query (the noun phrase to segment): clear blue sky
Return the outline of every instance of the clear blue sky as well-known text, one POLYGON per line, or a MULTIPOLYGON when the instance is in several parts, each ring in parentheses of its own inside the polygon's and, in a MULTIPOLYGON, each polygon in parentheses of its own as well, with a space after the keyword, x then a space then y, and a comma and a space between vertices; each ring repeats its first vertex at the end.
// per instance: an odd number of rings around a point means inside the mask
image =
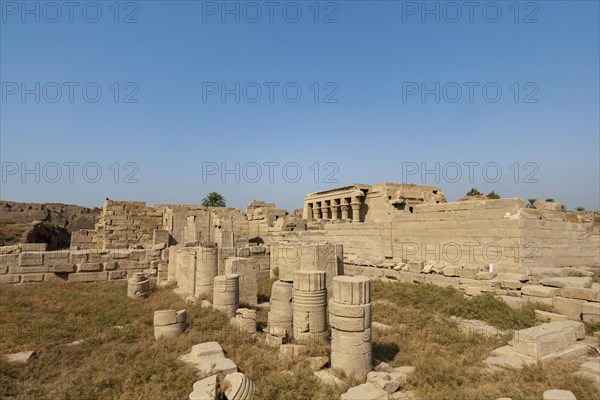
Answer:
POLYGON ((486 193, 493 190, 504 197, 553 198, 569 207, 600 208, 599 1, 578 1, 496 2, 480 2, 471 10, 461 2, 348 1, 320 2, 253 2, 150 1, 120 2, 118 16, 113 1, 81 2, 71 10, 59 3, 2 1, 0 68, 2 85, 0 153, 3 171, 0 198, 4 200, 100 205, 105 197, 161 203, 198 203, 210 190, 222 193, 230 205, 243 208, 253 199, 264 199, 290 210, 302 206, 303 194, 345 184, 402 181, 440 186, 450 201, 459 198, 473 186, 486 193), (216 165, 233 169, 240 162, 240 183, 233 174, 202 175, 216 165), (434 169, 439 162, 439 177, 409 173, 413 167, 434 169), (469 182, 467 163, 475 163, 473 182, 469 182), (21 176, 22 166, 34 170, 39 162, 40 171, 21 176), (270 163, 275 161, 273 183, 268 176, 270 163), (239 102, 235 102, 235 82, 240 82, 239 102), (229 91, 222 102, 220 91, 222 82, 229 91), (339 184, 324 179, 332 171, 339 184), (124 182, 129 171, 138 182, 124 182), (73 163, 73 182, 69 182, 69 163, 73 163), (462 178, 456 179, 456 165, 461 166, 462 178), (302 97, 294 103, 297 88, 302 89, 302 97), (261 166, 262 177, 256 178, 256 165, 261 166), (98 86, 103 95, 94 103, 98 86), (82 177, 82 166, 88 164, 87 175, 82 177), (288 164, 287 175, 282 177, 282 166, 288 164), (315 162, 321 172, 315 180, 315 162), (99 166, 103 177, 94 177, 99 166), (494 178, 499 167, 503 177, 494 178), (299 166, 303 176, 295 178, 299 166), (120 173, 115 181, 116 162, 120 173))

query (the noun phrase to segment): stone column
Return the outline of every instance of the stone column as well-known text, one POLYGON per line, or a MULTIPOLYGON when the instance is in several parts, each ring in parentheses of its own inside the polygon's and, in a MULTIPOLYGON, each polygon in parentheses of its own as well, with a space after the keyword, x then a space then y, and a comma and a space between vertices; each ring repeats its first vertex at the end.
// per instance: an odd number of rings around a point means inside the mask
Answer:
POLYGON ((344 220, 348 220, 349 218, 349 206, 344 199, 344 203, 340 206, 341 210, 341 214, 342 214, 341 218, 344 220))
POLYGON ((325 272, 317 271, 296 271, 294 275, 293 303, 293 333, 294 339, 311 339, 325 341, 327 337, 327 320, 326 311, 327 295, 325 277, 325 272))
POLYGON ((320 215, 320 208, 316 202, 314 203, 313 204, 313 219, 317 220, 321 218, 320 215))
POLYGON ((149 278, 145 276, 144 272, 137 272, 128 281, 127 296, 131 298, 144 298, 149 296, 150 290, 150 283, 149 278))
POLYGON ((332 330, 331 367, 343 370, 346 375, 357 378, 363 378, 372 368, 371 310, 371 295, 369 278, 362 276, 338 276, 333 279, 333 296, 329 303, 329 319, 332 330))
POLYGON ((330 218, 329 211, 330 209, 327 203, 323 202, 323 204, 321 208, 322 214, 322 219, 328 219, 330 218))
POLYGON ((352 213, 352 221, 355 222, 360 222, 360 210, 361 204, 359 199, 358 198, 353 202, 351 203, 352 213))
POLYGON ((312 207, 312 203, 306 203, 304 206, 303 218, 310 220, 313 218, 312 207))
POLYGON ((194 298, 203 295, 210 295, 213 291, 213 280, 218 274, 218 250, 216 245, 202 245, 196 249, 196 264, 195 285, 194 298))
POLYGON ((331 207, 331 219, 333 220, 337 220, 339 219, 339 215, 338 210, 339 210, 339 206, 336 202, 336 200, 332 200, 331 207))
POLYGON ((230 317, 236 316, 236 311, 239 306, 239 275, 235 274, 227 274, 214 277, 213 306, 213 308, 225 312, 230 317))
POLYGON ((268 313, 268 320, 269 332, 266 340, 268 344, 281 345, 287 338, 292 337, 293 333, 293 284, 289 282, 285 282, 278 280, 272 284, 270 303, 270 310, 268 313))

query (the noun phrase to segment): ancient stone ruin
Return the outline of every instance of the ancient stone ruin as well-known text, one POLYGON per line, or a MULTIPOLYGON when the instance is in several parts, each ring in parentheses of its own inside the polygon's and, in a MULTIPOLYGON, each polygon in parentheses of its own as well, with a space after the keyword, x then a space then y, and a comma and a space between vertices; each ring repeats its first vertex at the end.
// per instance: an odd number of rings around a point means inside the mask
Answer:
MULTIPOLYGON (((106 199, 94 228, 73 231, 69 250, 48 251, 46 244, 30 243, 0 247, 0 284, 127 281, 127 296, 144 302, 154 286, 168 285, 186 301, 208 306, 229 316, 230 325, 240 334, 280 348, 282 360, 306 355, 302 342, 316 341, 329 347, 328 357, 314 357, 310 360, 319 381, 338 386, 341 382, 334 372, 364 382, 344 392, 341 399, 377 399, 408 398, 403 389, 414 368, 407 366, 391 368, 373 359, 372 329, 390 329, 372 321, 371 281, 404 282, 454 288, 469 296, 492 293, 515 309, 531 303, 551 306, 556 312, 536 310, 537 317, 546 323, 516 332, 508 344, 493 351, 483 364, 491 372, 541 363, 572 361, 581 363, 579 374, 600 379, 600 370, 584 359, 589 348, 582 323, 600 322, 600 285, 594 281, 600 262, 600 215, 562 212, 559 205, 540 202, 526 208, 522 199, 468 199, 449 203, 438 187, 392 183, 369 185, 350 185, 305 195, 303 208, 290 214, 271 203, 253 201, 243 212, 236 208, 162 204, 149 207, 144 203, 106 199), (259 275, 275 278, 268 303, 258 298, 259 275), (267 307, 267 326, 259 331, 256 312, 267 307)), ((201 378, 191 389, 189 399, 250 399, 260 388, 241 372, 216 341, 196 344, 181 360, 194 366, 201 378)), ((189 322, 186 310, 154 310, 154 337, 179 339, 189 322)), ((456 319, 459 330, 496 338, 506 333, 477 321, 456 319)), ((543 398, 565 398, 569 395, 549 390, 543 398)))

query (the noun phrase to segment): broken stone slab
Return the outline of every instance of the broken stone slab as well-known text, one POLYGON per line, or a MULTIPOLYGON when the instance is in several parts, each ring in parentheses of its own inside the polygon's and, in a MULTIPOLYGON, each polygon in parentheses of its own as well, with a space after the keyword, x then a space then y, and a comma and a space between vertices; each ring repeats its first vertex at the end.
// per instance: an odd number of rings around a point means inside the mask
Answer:
POLYGON ((388 393, 376 386, 371 383, 365 383, 351 388, 346 392, 341 395, 340 400, 388 400, 388 393))
POLYGON ((378 372, 372 371, 367 374, 367 382, 371 383, 381 389, 388 393, 393 393, 397 391, 400 387, 400 383, 398 381, 391 379, 390 373, 384 372, 378 372))
POLYGON ((4 357, 8 362, 15 363, 26 363, 33 359, 35 356, 35 352, 33 351, 24 351, 22 352, 6 354, 5 353, 4 357))
POLYGON ((175 338, 180 337, 187 327, 187 310, 159 310, 154 312, 154 333, 155 339, 159 339, 160 337, 175 338))
POLYGON ((227 374, 237 372, 237 365, 231 360, 225 357, 222 347, 216 342, 208 342, 194 345, 189 353, 179 357, 181 361, 191 364, 202 374, 206 375, 221 372, 227 374))
POLYGON ((555 277, 553 278, 546 278, 541 281, 541 285, 561 288, 591 288, 594 280, 590 277, 555 277))
POLYGON ((412 366, 402 366, 400 367, 395 367, 391 369, 390 374, 391 379, 397 381, 402 387, 408 383, 408 377, 416 371, 416 368, 412 366))
POLYGON ((400 391, 389 395, 389 400, 417 400, 417 398, 416 394, 412 391, 400 391))
POLYGON ((575 396, 571 391, 561 390, 548 390, 543 393, 543 400, 577 400, 575 396))
POLYGON ((583 308, 584 300, 572 299, 558 297, 552 298, 552 305, 555 310, 559 313, 565 315, 570 319, 578 321, 582 319, 583 308))
POLYGON ((227 374, 223 380, 222 385, 223 392, 228 400, 250 400, 256 391, 256 386, 247 376, 239 372, 235 372, 233 373, 227 374))
POLYGON ((586 372, 596 375, 600 376, 600 359, 596 359, 596 360, 589 361, 584 363, 580 366, 580 370, 586 372))
POLYGON ((194 383, 193 387, 193 391, 189 395, 189 400, 217 400, 217 389, 218 383, 217 376, 216 374, 198 381, 194 383))
POLYGON ((521 288, 521 293, 525 295, 538 297, 542 297, 549 298, 556 297, 561 295, 561 291, 557 288, 540 285, 526 285, 521 288))
POLYGON ((327 370, 322 370, 316 371, 314 372, 314 376, 322 383, 327 385, 341 387, 344 385, 344 382, 333 374, 328 368, 327 370))

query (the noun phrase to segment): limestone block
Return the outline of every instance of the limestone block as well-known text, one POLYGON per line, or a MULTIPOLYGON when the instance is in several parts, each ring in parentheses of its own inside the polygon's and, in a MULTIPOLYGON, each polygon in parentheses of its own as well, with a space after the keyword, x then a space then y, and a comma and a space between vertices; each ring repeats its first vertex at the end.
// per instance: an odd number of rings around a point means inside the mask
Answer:
POLYGON ((88 262, 86 263, 80 263, 76 264, 77 270, 79 272, 95 272, 102 271, 103 265, 102 267, 102 263, 96 262, 88 262))
POLYGON ((74 273, 68 274, 67 282, 87 282, 106 281, 108 278, 108 272, 84 272, 82 273, 74 273))
POLYGON ((590 373, 596 375, 600 375, 600 360, 596 359, 597 360, 588 361, 582 364, 580 368, 582 371, 590 373))
POLYGON ((360 377, 364 376, 372 367, 372 355, 371 330, 368 329, 362 332, 345 332, 332 329, 331 356, 331 364, 332 368, 340 368, 349 376, 360 377))
POLYGON ((222 372, 226 374, 237 372, 237 365, 232 360, 225 358, 222 347, 216 342, 208 342, 197 345, 194 345, 190 353, 178 358, 184 362, 192 364, 201 374, 208 374, 222 372))
POLYGON ((108 262, 104 262, 103 264, 104 270, 109 271, 113 271, 117 269, 118 269, 118 264, 114 261, 110 261, 108 262))
POLYGON ((561 289, 562 297, 568 298, 585 300, 595 302, 600 302, 600 283, 593 283, 591 288, 565 288, 561 289))
POLYGON ((477 273, 479 272, 478 268, 474 267, 461 267, 463 268, 459 268, 459 276, 460 278, 471 279, 477 279, 477 273))
POLYGON ((517 352, 529 356, 539 358, 546 355, 564 350, 577 342, 578 338, 585 335, 585 329, 583 323, 572 321, 564 321, 560 322, 553 322, 517 331, 513 334, 512 347, 517 352))
POLYGON ((47 243, 20 243, 19 245, 21 249, 21 252, 27 252, 36 251, 45 252, 47 249, 47 243))
POLYGON ((248 377, 243 374, 238 372, 234 372, 225 376, 222 383, 223 392, 228 400, 251 400, 256 390, 256 386, 248 377))
POLYGON ((44 252, 24 252, 19 255, 19 266, 23 267, 32 266, 40 266, 44 264, 44 252))
POLYGON ((35 357, 35 352, 33 351, 22 351, 24 352, 6 354, 4 355, 3 356, 7 362, 14 363, 26 363, 28 362, 35 357))
POLYGON ((560 296, 561 292, 560 289, 539 285, 526 285, 521 288, 521 293, 525 295, 532 296, 550 298, 560 296))
POLYGON ((116 271, 110 271, 108 276, 109 280, 127 279, 127 271, 122 271, 118 270, 116 271))
POLYGON ((23 274, 21 278, 21 282, 23 283, 42 282, 44 279, 44 274, 42 273, 33 273, 31 274, 23 274))
POLYGON ((446 265, 443 270, 443 275, 449 277, 459 277, 460 275, 459 267, 454 265, 446 265))
POLYGON ((531 303, 535 303, 547 305, 553 307, 554 305, 554 298, 550 298, 540 297, 530 296, 524 295, 520 298, 522 299, 523 303, 527 304, 531 303))
POLYGON ((372 371, 367 374, 367 382, 371 383, 376 386, 388 393, 393 393, 397 391, 400 387, 400 383, 392 379, 390 374, 386 372, 378 372, 372 371))
POLYGON ((593 281, 591 277, 555 277, 553 278, 547 278, 542 280, 541 283, 542 285, 560 288, 591 288, 593 281))
POLYGON ((600 303, 590 302, 583 302, 582 309, 583 319, 584 321, 592 323, 596 322, 600 322, 600 303))
POLYGON ((351 388, 346 392, 341 395, 340 400, 388 400, 388 393, 381 389, 371 383, 366 383, 351 388))
POLYGON ((15 267, 19 265, 19 254, 1 254, 0 257, 0 266, 11 267, 15 267))
POLYGON ((256 310, 245 308, 238 308, 236 311, 236 316, 231 319, 232 324, 241 332, 253 335, 257 333, 257 319, 256 310))
POLYGON ((416 368, 412 366, 403 366, 399 367, 392 368, 390 372, 390 378, 398 382, 402 387, 408 383, 408 377, 416 371, 416 368))
POLYGON ((424 263, 422 262, 410 262, 406 264, 407 273, 408 272, 417 273, 421 273, 424 267, 424 263))
POLYGON ((552 305, 558 313, 565 315, 574 320, 581 320, 583 311, 583 300, 569 299, 558 297, 552 298, 552 305))
POLYGON ((316 371, 315 370, 314 375, 321 383, 326 385, 342 387, 344 383, 341 379, 337 378, 330 370, 319 370, 321 371, 316 371))
POLYGON ((568 317, 564 315, 538 310, 534 310, 536 318, 537 319, 541 321, 548 322, 559 321, 563 321, 568 320, 568 317))
POLYGON ((218 386, 217 375, 212 375, 212 376, 205 378, 194 383, 193 388, 193 392, 189 396, 189 400, 217 400, 217 390, 218 386))
POLYGON ((548 390, 543 393, 543 400, 577 400, 575 396, 571 391, 559 390, 548 390))

